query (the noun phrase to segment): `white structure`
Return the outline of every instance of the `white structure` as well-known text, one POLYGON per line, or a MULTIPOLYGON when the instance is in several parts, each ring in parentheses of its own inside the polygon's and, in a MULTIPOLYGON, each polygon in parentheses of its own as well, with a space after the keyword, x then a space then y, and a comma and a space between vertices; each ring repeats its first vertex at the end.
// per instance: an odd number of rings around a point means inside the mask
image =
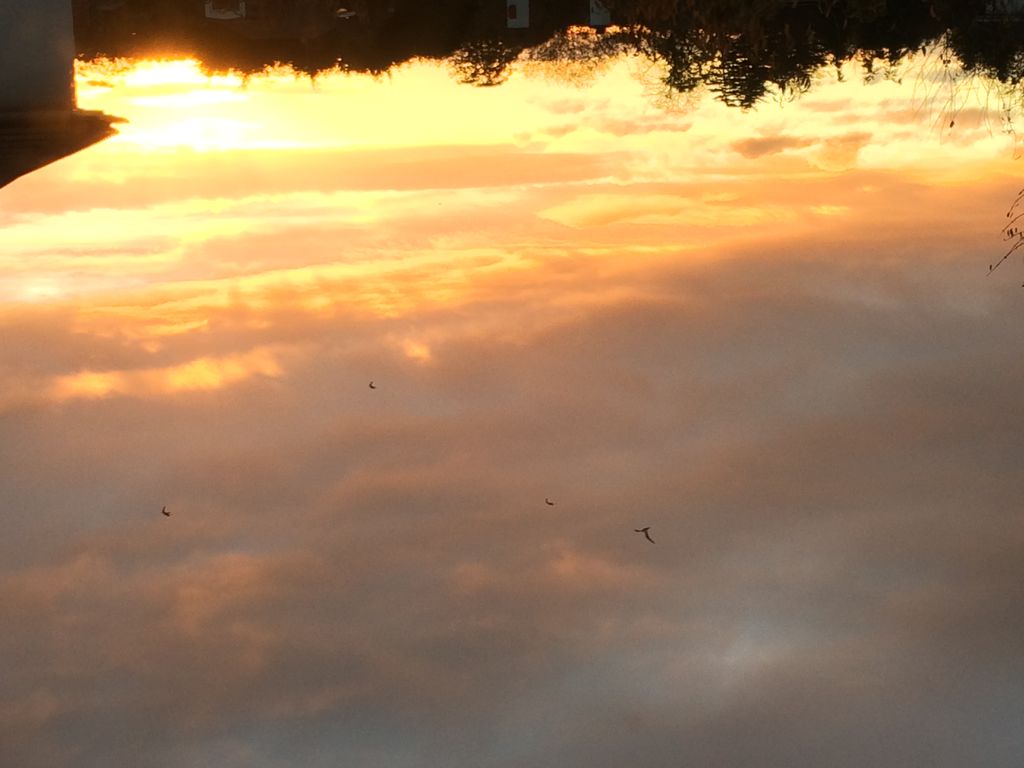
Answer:
POLYGON ((529 28, 529 0, 506 0, 506 18, 507 28, 514 29, 529 28))
POLYGON ((35 109, 70 109, 74 107, 73 66, 75 47, 72 19, 71 0, 3 0, 0 4, 0 111, 35 109))
POLYGON ((71 0, 0 0, 0 187, 47 164, 80 150, 110 135, 112 118, 97 112, 87 112, 76 109, 74 86, 74 62, 75 46, 71 0))

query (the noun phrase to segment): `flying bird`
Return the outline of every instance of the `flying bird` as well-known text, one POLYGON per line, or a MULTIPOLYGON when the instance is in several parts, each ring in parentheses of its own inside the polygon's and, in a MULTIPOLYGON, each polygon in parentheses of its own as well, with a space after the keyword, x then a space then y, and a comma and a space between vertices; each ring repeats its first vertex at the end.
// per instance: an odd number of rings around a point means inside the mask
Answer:
POLYGON ((550 506, 554 506, 556 504, 547 498, 545 498, 545 503, 550 506))
POLYGON ((170 514, 167 510, 166 506, 163 506, 161 511, 164 516, 170 516, 170 514))
POLYGON ((376 389, 376 387, 373 381, 370 381, 369 384, 369 388, 372 389, 376 389))
POLYGON ((651 543, 655 543, 651 537, 649 533, 650 529, 650 526, 647 526, 640 529, 634 529, 635 532, 639 533, 643 533, 646 539, 651 543))

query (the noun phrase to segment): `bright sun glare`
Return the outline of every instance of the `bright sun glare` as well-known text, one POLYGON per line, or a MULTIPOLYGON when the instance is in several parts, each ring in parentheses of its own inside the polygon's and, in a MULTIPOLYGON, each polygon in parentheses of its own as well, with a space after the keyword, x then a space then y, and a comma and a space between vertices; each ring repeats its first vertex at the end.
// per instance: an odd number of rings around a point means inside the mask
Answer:
MULTIPOLYGON (((79 99, 109 113, 125 117, 113 142, 160 150, 177 147, 203 151, 294 146, 299 142, 282 138, 267 138, 265 129, 272 121, 273 112, 253 103, 245 78, 235 73, 205 74, 195 59, 145 61, 129 66, 120 61, 79 62, 76 76, 79 99)), ((262 85, 276 79, 295 80, 295 74, 269 71, 258 76, 262 85)))

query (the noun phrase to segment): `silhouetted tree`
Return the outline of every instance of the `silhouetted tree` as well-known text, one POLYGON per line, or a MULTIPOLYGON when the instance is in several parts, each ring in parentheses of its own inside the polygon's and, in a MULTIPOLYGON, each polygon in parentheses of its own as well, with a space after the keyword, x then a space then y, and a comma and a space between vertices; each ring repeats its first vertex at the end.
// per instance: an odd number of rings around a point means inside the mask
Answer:
POLYGON ((633 49, 626 37, 618 32, 601 33, 586 27, 574 27, 569 30, 557 33, 545 42, 523 51, 522 58, 528 71, 541 73, 556 80, 579 85, 590 82, 614 57, 633 49))
POLYGON ((500 40, 477 40, 467 44, 448 58, 449 65, 460 83, 484 87, 499 85, 509 77, 509 68, 521 51, 500 40))
MULTIPOLYGON (((819 66, 853 59, 861 61, 869 78, 889 71, 909 52, 935 48, 943 38, 950 55, 962 60, 968 73, 996 79, 1019 92, 1024 88, 1024 25, 1011 16, 992 16, 984 0, 604 0, 622 26, 600 34, 568 28, 586 18, 584 0, 531 0, 530 29, 506 30, 501 0, 379 0, 365 5, 361 18, 326 27, 314 37, 301 31, 314 27, 297 14, 297 0, 267 0, 271 14, 289 34, 289 39, 251 40, 230 32, 231 26, 205 19, 200 0, 129 0, 116 7, 76 0, 76 34, 81 55, 132 56, 170 52, 196 55, 211 68, 255 72, 280 62, 310 73, 339 66, 350 71, 381 73, 416 56, 448 60, 454 77, 468 84, 493 86, 504 82, 519 55, 535 69, 578 82, 593 76, 607 58, 630 51, 652 62, 667 92, 687 95, 705 86, 726 104, 746 108, 772 92, 799 93, 806 89, 819 66)), ((335 0, 315 0, 321 12, 335 0)), ((306 0, 305 13, 315 8, 306 0)))

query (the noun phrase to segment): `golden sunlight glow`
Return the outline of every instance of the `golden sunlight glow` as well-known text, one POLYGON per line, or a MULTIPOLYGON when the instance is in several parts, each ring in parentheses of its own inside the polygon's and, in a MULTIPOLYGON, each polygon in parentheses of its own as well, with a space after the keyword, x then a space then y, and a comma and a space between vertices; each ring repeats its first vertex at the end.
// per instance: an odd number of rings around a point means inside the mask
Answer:
POLYGON ((85 371, 79 374, 57 377, 51 389, 51 394, 54 399, 61 400, 80 398, 100 398, 117 393, 126 393, 128 376, 119 372, 99 372, 85 371))
POLYGON ((147 97, 140 97, 135 100, 136 104, 144 106, 179 109, 184 108, 192 108, 225 102, 238 102, 243 101, 248 97, 243 93, 233 90, 199 90, 190 92, 169 94, 165 96, 158 95, 147 97))
MULTIPOLYGON (((703 201, 688 199, 677 195, 613 194, 582 195, 575 199, 541 212, 540 216, 570 226, 580 228, 626 223, 635 224, 682 224, 711 226, 721 221, 723 208, 719 205, 705 205, 703 201)), ((759 207, 732 205, 728 208, 730 224, 734 226, 748 226, 793 217, 793 212, 770 204, 759 207)))
POLYGON ((64 288, 57 280, 42 278, 32 278, 22 283, 17 296, 19 300, 31 303, 52 301, 64 295, 64 288))
POLYGON ((402 348, 405 355, 412 360, 423 363, 429 363, 432 359, 432 353, 430 348, 427 344, 409 339, 402 342, 402 348))
MULTIPOLYGON (((225 150, 234 148, 244 141, 244 135, 248 128, 244 122, 212 117, 184 120, 162 130, 150 130, 145 135, 145 143, 152 148, 169 147, 183 145, 201 153, 216 149, 225 150)), ((194 100, 190 94, 189 100, 194 100)))
POLYGON ((848 206, 834 205, 818 205, 810 207, 815 214, 826 216, 836 216, 844 214, 850 210, 848 206))
POLYGON ((315 79, 280 66, 244 79, 236 74, 204 75, 197 61, 189 59, 176 61, 147 61, 130 68, 123 62, 78 63, 77 76, 80 105, 127 118, 114 143, 152 147, 184 146, 199 149, 310 148, 314 147, 438 145, 511 141, 525 116, 540 117, 536 109, 518 107, 502 95, 474 92, 472 99, 480 105, 469 112, 460 107, 465 96, 454 89, 443 63, 417 62, 395 69, 386 81, 338 71, 319 74, 315 79), (454 108, 462 114, 459 121, 437 120, 454 108), (223 132, 211 139, 212 126, 219 126, 223 132))
MULTIPOLYGON (((156 86, 189 84, 198 85, 204 84, 219 87, 237 87, 243 85, 244 81, 242 77, 234 74, 220 75, 207 75, 202 73, 198 60, 189 58, 177 60, 140 61, 135 65, 123 69, 118 62, 100 62, 99 67, 120 72, 124 83, 131 87, 143 88, 156 86)), ((87 64, 84 68, 84 73, 88 73, 91 68, 87 64)))
MULTIPOLYGON (((913 90, 888 81, 865 87, 851 68, 842 80, 824 72, 816 88, 793 104, 765 104, 737 119, 737 113, 710 98, 695 100, 688 111, 668 112, 653 106, 630 61, 612 62, 586 90, 518 74, 496 90, 456 85, 440 63, 412 62, 385 80, 331 71, 312 80, 281 67, 248 77, 204 74, 195 60, 79 63, 80 106, 126 117, 119 136, 20 180, 3 199, 7 217, 0 231, 0 302, 69 308, 69 329, 140 355, 126 370, 66 370, 43 389, 58 400, 153 396, 222 389, 255 376, 284 376, 278 353, 251 340, 295 323, 406 318, 532 300, 528 316, 503 311, 488 321, 488 332, 506 338, 598 305, 642 300, 652 289, 641 278, 652 266, 711 261, 821 223, 854 234, 868 222, 907 219, 893 207, 892 187, 909 183, 931 190, 956 178, 993 179, 1006 174, 1007 139, 967 126, 954 142, 920 140, 913 90), (210 356, 206 341, 228 330, 248 339, 210 356), (153 356, 173 349, 188 362, 151 368, 153 356)), ((389 329, 383 343, 406 360, 431 364, 447 330, 441 327, 389 329)))
POLYGON ((247 353, 218 357, 202 357, 177 366, 127 371, 84 371, 74 374, 57 377, 48 391, 52 399, 59 401, 78 399, 93 399, 119 395, 123 396, 144 397, 175 394, 181 392, 218 390, 255 376, 279 378, 284 372, 274 353, 267 348, 257 348, 247 353))
POLYGON ((237 355, 224 358, 202 358, 183 365, 167 369, 157 374, 163 392, 218 389, 256 375, 275 378, 283 375, 283 371, 275 358, 268 350, 260 349, 245 355, 237 355))

